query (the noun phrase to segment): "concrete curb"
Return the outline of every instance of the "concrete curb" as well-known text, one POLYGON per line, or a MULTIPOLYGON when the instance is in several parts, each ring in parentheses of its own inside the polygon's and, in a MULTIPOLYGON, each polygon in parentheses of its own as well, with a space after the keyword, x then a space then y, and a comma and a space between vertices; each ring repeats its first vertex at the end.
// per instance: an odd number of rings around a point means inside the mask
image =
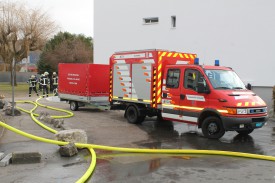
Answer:
POLYGON ((41 155, 42 157, 41 153, 37 152, 14 152, 13 154, 12 152, 12 156, 11 160, 12 164, 23 164, 36 163, 40 163, 41 161, 41 155))
POLYGON ((10 154, 6 155, 0 162, 0 167, 4 167, 9 165, 11 160, 12 154, 11 152, 10 154))

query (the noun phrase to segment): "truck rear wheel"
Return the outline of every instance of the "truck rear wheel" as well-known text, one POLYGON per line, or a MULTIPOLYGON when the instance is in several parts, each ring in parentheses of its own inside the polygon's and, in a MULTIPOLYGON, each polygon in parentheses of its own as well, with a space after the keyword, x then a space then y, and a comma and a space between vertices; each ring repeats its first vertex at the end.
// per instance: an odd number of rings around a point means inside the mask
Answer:
POLYGON ((70 109, 73 111, 77 111, 79 107, 78 104, 79 103, 75 101, 71 101, 70 104, 70 109))
POLYGON ((143 122, 145 118, 145 116, 140 116, 138 110, 135 106, 132 105, 128 107, 125 114, 126 118, 129 123, 135 124, 143 122))
POLYGON ((221 121, 218 117, 213 116, 205 118, 202 124, 202 131, 204 136, 211 139, 218 139, 222 137, 224 135, 225 131, 221 121))

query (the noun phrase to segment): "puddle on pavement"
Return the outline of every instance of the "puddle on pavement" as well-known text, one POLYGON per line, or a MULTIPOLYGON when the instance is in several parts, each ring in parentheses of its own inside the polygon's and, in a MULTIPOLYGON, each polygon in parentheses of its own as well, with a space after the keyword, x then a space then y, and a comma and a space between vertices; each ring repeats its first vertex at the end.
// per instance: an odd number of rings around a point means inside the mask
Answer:
POLYGON ((189 125, 182 123, 177 123, 169 121, 161 122, 154 120, 147 121, 143 122, 139 127, 148 133, 149 139, 145 141, 135 143, 139 146, 147 148, 178 149, 193 149, 218 150, 233 151, 249 153, 260 154, 266 154, 265 150, 262 150, 261 146, 260 146, 253 141, 255 141, 252 135, 241 135, 234 132, 227 132, 222 138, 217 140, 204 138, 200 129, 193 125, 189 125))

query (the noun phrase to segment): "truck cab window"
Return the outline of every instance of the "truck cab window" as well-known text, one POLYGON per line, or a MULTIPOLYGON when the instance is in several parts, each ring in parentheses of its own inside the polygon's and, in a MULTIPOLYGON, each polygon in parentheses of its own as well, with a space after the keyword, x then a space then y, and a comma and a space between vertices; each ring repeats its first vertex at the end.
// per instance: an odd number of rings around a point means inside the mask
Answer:
POLYGON ((169 69, 167 73, 166 87, 169 88, 178 88, 179 85, 180 71, 179 69, 169 69))
POLYGON ((198 82, 199 83, 203 83, 205 87, 206 86, 206 82, 204 77, 203 76, 198 70, 192 69, 187 69, 185 72, 184 83, 184 87, 187 89, 191 89, 197 91, 198 82))

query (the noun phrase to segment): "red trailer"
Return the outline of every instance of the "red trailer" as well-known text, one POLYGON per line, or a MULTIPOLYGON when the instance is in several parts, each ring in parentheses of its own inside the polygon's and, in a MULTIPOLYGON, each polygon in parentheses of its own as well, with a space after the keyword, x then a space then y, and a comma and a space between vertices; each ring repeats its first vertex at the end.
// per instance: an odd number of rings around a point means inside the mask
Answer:
POLYGON ((108 99, 109 95, 109 66, 100 64, 71 64, 65 63, 67 64, 59 64, 59 82, 58 91, 60 99, 64 101, 64 100, 70 102, 70 107, 72 111, 78 110, 78 107, 84 106, 97 107, 95 108, 108 109, 109 107, 109 103, 108 99))

